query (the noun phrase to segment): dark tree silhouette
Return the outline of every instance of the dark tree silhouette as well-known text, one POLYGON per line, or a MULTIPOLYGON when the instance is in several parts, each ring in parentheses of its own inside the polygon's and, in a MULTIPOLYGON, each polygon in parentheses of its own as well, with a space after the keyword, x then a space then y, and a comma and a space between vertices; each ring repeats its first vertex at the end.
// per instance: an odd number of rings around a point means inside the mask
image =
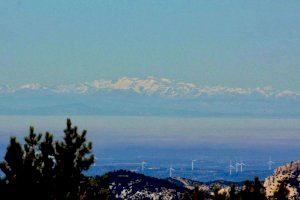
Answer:
POLYGON ((41 143, 40 146, 41 156, 40 158, 43 165, 41 169, 42 176, 41 181, 41 190, 44 195, 46 199, 53 199, 54 195, 52 191, 55 191, 55 181, 56 175, 54 170, 56 161, 55 158, 55 149, 53 143, 53 135, 48 132, 46 132, 44 139, 41 143))
POLYGON ((189 192, 187 191, 186 190, 183 194, 182 198, 180 199, 183 200, 193 200, 189 192))
POLYGON ((33 127, 30 127, 29 134, 26 138, 22 149, 21 144, 17 141, 15 137, 12 137, 3 161, 0 165, 0 168, 6 177, 0 181, 0 195, 1 199, 52 199, 56 200, 77 199, 108 199, 108 195, 107 184, 101 182, 105 179, 87 177, 82 173, 89 169, 94 161, 94 157, 91 153, 92 147, 92 143, 86 141, 86 130, 79 134, 76 127, 72 127, 71 120, 67 119, 67 127, 64 131, 64 136, 63 141, 53 141, 53 136, 47 131, 43 138, 42 134, 36 134, 33 127))
POLYGON ((92 148, 92 142, 86 143, 86 133, 85 129, 80 135, 77 131, 77 127, 72 127, 71 121, 69 118, 67 121, 67 128, 63 131, 65 132, 64 141, 55 143, 56 151, 55 160, 56 158, 56 172, 57 176, 56 178, 57 184, 56 184, 60 194, 62 195, 61 198, 66 199, 74 199, 79 194, 80 190, 79 186, 82 179, 84 177, 82 173, 83 171, 88 170, 94 161, 94 156, 92 155, 88 157, 86 155, 90 153, 92 148))
POLYGON ((241 199, 244 200, 251 200, 255 199, 254 197, 253 190, 254 192, 253 186, 249 180, 246 180, 244 184, 244 187, 240 193, 241 199))
POLYGON ((250 182, 249 180, 246 180, 243 188, 239 194, 238 193, 239 199, 244 200, 265 200, 267 199, 265 195, 265 189, 261 183, 258 177, 255 177, 254 180, 254 182, 250 182))
POLYGON ((213 191, 214 195, 213 199, 216 200, 225 200, 226 198, 227 197, 223 194, 219 194, 219 192, 221 189, 220 185, 217 184, 213 186, 213 191))
POLYGON ((264 187, 260 181, 258 177, 255 177, 253 186, 254 192, 253 190, 254 194, 254 198, 258 200, 266 200, 265 188, 264 187))
POLYGON ((20 144, 16 139, 17 138, 13 137, 10 139, 10 143, 8 147, 7 146, 7 151, 4 158, 6 160, 0 164, 0 168, 5 175, 5 180, 3 181, 7 184, 2 184, 3 187, 1 189, 2 195, 0 196, 7 196, 10 194, 11 199, 16 199, 18 194, 19 194, 21 188, 20 185, 22 185, 23 169, 23 156, 24 152, 20 144))
POLYGON ((198 185, 197 187, 195 187, 193 194, 193 200, 205 200, 205 193, 201 190, 200 189, 198 185))
POLYGON ((42 166, 41 160, 40 159, 41 153, 39 149, 40 139, 41 141, 42 135, 43 134, 38 134, 34 133, 34 128, 30 127, 29 131, 29 135, 25 138, 23 161, 22 177, 19 177, 20 183, 18 187, 19 187, 20 191, 23 191, 19 194, 21 194, 28 198, 30 197, 36 199, 40 196, 40 191, 41 187, 40 182, 42 175, 40 170, 42 166), (36 188, 37 190, 33 195, 32 193, 32 188, 36 188))
POLYGON ((283 181, 282 181, 279 186, 277 191, 274 194, 274 198, 277 200, 288 200, 289 190, 288 190, 285 182, 283 181))
POLYGON ((236 187, 233 183, 230 187, 229 195, 229 199, 232 200, 236 200, 237 199, 236 194, 236 187))

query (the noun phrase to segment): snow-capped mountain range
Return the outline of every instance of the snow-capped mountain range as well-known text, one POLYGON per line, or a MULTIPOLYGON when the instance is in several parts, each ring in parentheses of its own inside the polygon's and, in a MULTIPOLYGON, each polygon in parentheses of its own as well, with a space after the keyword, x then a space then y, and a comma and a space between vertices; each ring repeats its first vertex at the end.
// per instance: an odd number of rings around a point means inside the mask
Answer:
POLYGON ((296 97, 300 96, 300 93, 295 92, 290 90, 278 91, 273 90, 272 87, 243 88, 237 87, 232 87, 216 86, 212 87, 200 86, 193 83, 181 82, 176 81, 165 78, 161 78, 149 77, 145 79, 123 77, 114 81, 112 80, 95 80, 91 82, 86 82, 77 84, 61 85, 50 86, 34 83, 26 84, 14 87, 7 85, 0 85, 0 93, 14 93, 27 90, 36 91, 46 91, 56 93, 64 93, 87 94, 104 91, 130 91, 138 94, 153 95, 158 95, 162 97, 175 98, 196 98, 201 96, 228 95, 237 95, 241 96, 254 95, 260 95, 264 97, 296 97))
POLYGON ((5 115, 9 114, 20 115, 75 115, 80 114, 91 115, 137 115, 141 116, 148 115, 165 115, 180 116, 184 115, 193 116, 231 116, 238 117, 242 116, 257 117, 300 117, 300 94, 291 90, 277 91, 270 87, 244 88, 237 87, 235 88, 219 86, 211 87, 200 86, 192 83, 181 82, 163 78, 149 77, 145 79, 123 77, 116 80, 98 80, 78 84, 60 85, 49 86, 36 83, 32 84, 25 84, 20 86, 14 87, 7 85, 0 85, 0 114, 5 115))

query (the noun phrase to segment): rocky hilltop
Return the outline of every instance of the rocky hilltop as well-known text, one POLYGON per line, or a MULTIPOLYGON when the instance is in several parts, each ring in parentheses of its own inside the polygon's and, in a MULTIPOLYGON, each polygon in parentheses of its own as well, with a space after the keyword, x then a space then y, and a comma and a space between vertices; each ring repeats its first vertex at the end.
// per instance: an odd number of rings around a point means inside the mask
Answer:
POLYGON ((227 192, 230 185, 235 184, 238 190, 242 187, 243 183, 237 183, 224 181, 202 182, 195 181, 179 177, 175 177, 164 179, 160 179, 129 171, 121 170, 110 172, 106 176, 108 177, 109 183, 110 199, 116 199, 114 200, 123 199, 148 199, 154 200, 158 199, 165 200, 171 200, 183 199, 185 195, 192 196, 194 191, 195 187, 199 187, 204 193, 207 199, 211 199, 215 184, 216 185, 220 186, 221 192, 227 192))
POLYGON ((284 185, 288 191, 288 195, 289 199, 299 199, 300 189, 299 185, 300 181, 300 160, 296 161, 294 161, 277 168, 272 176, 270 176, 265 179, 264 186, 266 189, 266 196, 268 197, 272 197, 278 190, 281 184, 285 184, 284 185))
POLYGON ((156 199, 167 200, 174 199, 174 200, 178 199, 182 199, 182 196, 186 189, 183 187, 175 184, 166 180, 147 176, 129 171, 120 170, 118 171, 110 172, 107 174, 109 181, 110 199, 116 199, 114 200, 123 199, 137 200, 142 199, 156 199))
MULTIPOLYGON (((264 182, 247 181, 245 182, 233 182, 221 180, 219 181, 205 182, 201 182, 179 177, 175 177, 164 179, 160 179, 129 171, 122 170, 111 172, 105 175, 109 178, 109 187, 111 199, 163 199, 167 200, 174 199, 182 199, 186 196, 193 197, 194 190, 197 189, 202 192, 206 199, 214 199, 215 194, 215 189, 218 188, 217 194, 222 196, 222 198, 229 198, 231 193, 231 186, 234 185, 235 187, 233 194, 240 199, 251 196, 256 199, 255 195, 261 195, 259 199, 282 199, 286 199, 286 195, 291 200, 300 199, 300 160, 298 161, 294 161, 277 168, 274 172, 274 174, 266 178, 264 182), (284 196, 277 196, 283 194, 284 196), (255 193, 256 190, 259 193, 255 193)), ((191 198, 184 198, 187 199, 193 199, 191 198)))

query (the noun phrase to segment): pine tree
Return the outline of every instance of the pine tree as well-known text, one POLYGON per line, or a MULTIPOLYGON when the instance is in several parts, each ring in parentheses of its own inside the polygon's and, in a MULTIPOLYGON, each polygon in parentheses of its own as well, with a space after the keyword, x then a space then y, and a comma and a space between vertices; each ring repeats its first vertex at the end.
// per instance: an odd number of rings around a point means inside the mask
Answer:
POLYGON ((42 199, 54 199, 54 191, 56 190, 55 185, 55 180, 56 176, 54 172, 55 165, 56 161, 54 155, 55 157, 55 151, 53 139, 53 135, 48 132, 46 132, 44 139, 41 143, 40 145, 41 157, 42 166, 41 170, 42 174, 41 181, 41 190, 44 198, 42 199))
POLYGON ((237 199, 236 194, 236 187, 233 183, 230 187, 229 198, 231 200, 236 200, 237 199))
POLYGON ((240 193, 241 199, 242 200, 251 200, 255 199, 253 191, 254 191, 253 186, 249 180, 246 180, 244 184, 244 187, 240 193))
POLYGON ((11 182, 12 183, 16 181, 19 176, 21 176, 22 167, 23 165, 23 153, 24 153, 20 144, 16 139, 17 138, 13 137, 10 140, 10 144, 7 149, 7 152, 5 156, 5 162, 2 162, 0 166, 2 171, 5 173, 7 181, 11 182))
POLYGON ((80 194, 80 189, 79 185, 82 180, 83 176, 82 172, 88 170, 94 161, 94 155, 86 156, 91 153, 92 146, 92 142, 86 143, 86 133, 85 129, 80 135, 78 132, 77 127, 72 127, 71 119, 67 119, 67 127, 64 131, 65 134, 63 142, 56 142, 55 144, 56 156, 55 154, 56 164, 56 172, 57 176, 56 180, 56 184, 60 194, 61 194, 60 198, 65 199, 74 199, 80 194))
POLYGON ((254 187, 254 195, 255 199, 260 200, 266 200, 265 192, 265 188, 264 187, 261 183, 258 177, 255 177, 254 182, 253 189, 254 187))
POLYGON ((22 193, 25 197, 35 199, 39 199, 41 186, 40 182, 42 175, 41 171, 42 163, 40 158, 41 156, 41 152, 39 149, 40 141, 42 137, 42 134, 36 134, 33 127, 30 127, 29 131, 29 135, 25 138, 23 161, 23 173, 22 180, 21 180, 23 192, 22 193), (36 192, 32 193, 32 188, 36 188, 36 192))
POLYGON ((5 175, 5 180, 4 178, 5 186, 3 183, 2 195, 5 196, 8 194, 12 194, 12 199, 16 199, 17 198, 17 194, 21 192, 21 188, 23 173, 23 158, 24 152, 20 144, 16 139, 15 137, 11 137, 9 146, 7 147, 7 151, 4 158, 5 160, 0 164, 0 168, 5 175))
POLYGON ((199 186, 198 186, 194 188, 193 196, 193 200, 204 200, 205 198, 205 193, 201 190, 200 190, 199 186))
POLYGON ((86 130, 79 134, 76 127, 72 127, 71 120, 67 119, 67 127, 64 131, 64 137, 62 142, 57 141, 53 141, 53 135, 47 132, 43 138, 42 134, 36 134, 33 127, 30 127, 29 134, 25 139, 25 143, 22 147, 15 137, 12 137, 3 161, 0 165, 0 168, 5 175, 5 179, 0 180, 0 199, 29 199, 33 200, 42 199, 51 200, 49 199, 61 200, 70 199, 74 200, 85 199, 108 199, 109 197, 107 180, 103 182, 104 179, 96 179, 92 177, 87 177, 82 173, 89 169, 94 161, 94 156, 91 154, 92 146, 91 142, 86 142, 86 130))

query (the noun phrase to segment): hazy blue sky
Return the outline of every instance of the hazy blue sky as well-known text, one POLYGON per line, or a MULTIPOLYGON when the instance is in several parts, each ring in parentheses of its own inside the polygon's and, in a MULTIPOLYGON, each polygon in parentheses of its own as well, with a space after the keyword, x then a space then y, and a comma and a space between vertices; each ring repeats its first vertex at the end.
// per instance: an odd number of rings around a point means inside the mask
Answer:
POLYGON ((37 82, 49 84, 72 83, 97 79, 113 79, 124 76, 137 77, 157 76, 197 83, 208 86, 217 85, 247 87, 266 86, 272 86, 277 89, 289 89, 300 91, 300 1, 264 1, 260 0, 242 1, 171 1, 92 1, 53 1, 30 0, 26 1, 0 0, 0 83, 17 84, 32 82, 37 82))

